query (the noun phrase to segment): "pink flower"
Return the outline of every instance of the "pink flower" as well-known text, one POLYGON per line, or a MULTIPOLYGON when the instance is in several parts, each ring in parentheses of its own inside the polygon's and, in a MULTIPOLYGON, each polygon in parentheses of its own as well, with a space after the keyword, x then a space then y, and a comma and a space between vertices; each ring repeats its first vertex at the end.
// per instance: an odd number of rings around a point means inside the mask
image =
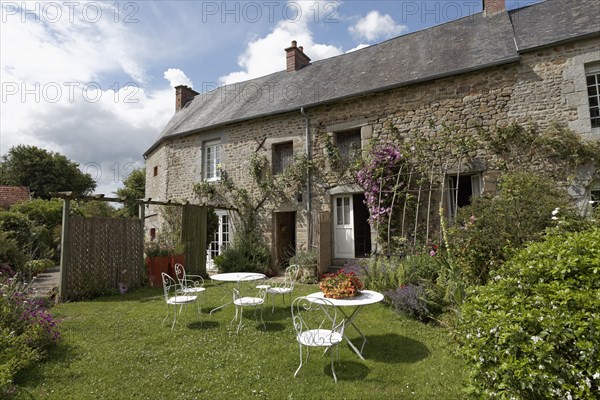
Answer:
POLYGON ((431 250, 429 253, 430 256, 432 257, 436 255, 436 254, 435 250, 431 250))

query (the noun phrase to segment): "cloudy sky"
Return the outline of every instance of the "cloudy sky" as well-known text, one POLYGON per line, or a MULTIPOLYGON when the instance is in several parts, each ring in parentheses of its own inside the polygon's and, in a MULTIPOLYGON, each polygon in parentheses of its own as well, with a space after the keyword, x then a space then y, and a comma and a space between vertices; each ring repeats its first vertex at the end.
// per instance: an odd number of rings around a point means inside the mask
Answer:
MULTIPOLYGON (((174 112, 174 87, 180 84, 190 85, 197 91, 268 74, 285 68, 285 48, 296 39, 313 61, 352 51, 401 35, 481 11, 481 0, 399 1, 248 1, 2 1, 0 33, 1 98, 0 107, 0 156, 17 144, 34 145, 66 155, 97 180, 97 193, 112 193, 132 169, 144 167, 142 154, 150 147, 174 112)), ((508 8, 522 7, 536 1, 509 1, 508 8)))

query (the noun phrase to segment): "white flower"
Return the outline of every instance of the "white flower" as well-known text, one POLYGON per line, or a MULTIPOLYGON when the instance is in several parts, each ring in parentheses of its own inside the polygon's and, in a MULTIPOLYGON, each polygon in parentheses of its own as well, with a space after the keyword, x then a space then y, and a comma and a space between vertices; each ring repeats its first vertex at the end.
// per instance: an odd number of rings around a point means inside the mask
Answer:
POLYGON ((596 372, 592 377, 594 378, 592 379, 600 379, 600 373, 596 372))
POLYGON ((557 215, 559 211, 560 208, 559 207, 555 208, 552 212, 552 215, 557 215))
POLYGON ((551 219, 553 220, 557 220, 559 219, 555 216, 552 216, 551 219))
POLYGON ((595 202, 596 201, 590 200, 588 203, 593 205, 595 202))
POLYGON ((543 340, 541 337, 537 336, 532 336, 531 339, 534 343, 536 343, 543 340))

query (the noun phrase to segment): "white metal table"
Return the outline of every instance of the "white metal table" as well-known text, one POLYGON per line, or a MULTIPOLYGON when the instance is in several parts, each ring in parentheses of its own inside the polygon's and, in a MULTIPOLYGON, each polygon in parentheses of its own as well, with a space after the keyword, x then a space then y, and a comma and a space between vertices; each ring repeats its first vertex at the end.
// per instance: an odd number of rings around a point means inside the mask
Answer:
MULTIPOLYGON (((241 272, 234 272, 230 273, 225 273, 215 274, 209 277, 212 281, 227 282, 238 282, 241 280, 247 281, 254 280, 259 280, 266 279, 265 275, 261 273, 241 272)), ((210 311, 211 316, 213 312, 222 308, 223 308, 232 303, 231 301, 210 311)))
MULTIPOLYGON (((384 298, 383 294, 375 291, 367 290, 362 290, 360 294, 354 297, 345 299, 340 299, 326 298, 329 302, 339 309, 346 318, 344 333, 344 337, 350 346, 359 357, 364 360, 362 353, 364 346, 367 342, 366 338, 356 325, 354 322, 360 310, 366 305, 374 304, 382 301, 384 298), (363 340, 363 342, 360 350, 352 343, 346 335, 346 329, 349 325, 353 326, 355 330, 359 333, 363 340), (349 316, 344 310, 345 307, 355 307, 349 316)), ((317 303, 319 300, 324 298, 324 294, 321 292, 316 292, 306 297, 317 303)))

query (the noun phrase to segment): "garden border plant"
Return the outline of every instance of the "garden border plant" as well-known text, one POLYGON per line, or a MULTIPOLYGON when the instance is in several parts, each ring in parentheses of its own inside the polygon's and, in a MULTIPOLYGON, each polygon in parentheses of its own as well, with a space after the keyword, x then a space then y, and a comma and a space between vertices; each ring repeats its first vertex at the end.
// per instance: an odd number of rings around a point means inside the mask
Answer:
POLYGON ((509 260, 486 286, 476 287, 465 304, 460 328, 463 353, 468 364, 469 388, 473 398, 512 399, 516 398, 533 399, 541 398, 584 399, 594 398, 600 389, 600 226, 586 231, 556 235, 550 233, 543 242, 532 244, 509 260))

